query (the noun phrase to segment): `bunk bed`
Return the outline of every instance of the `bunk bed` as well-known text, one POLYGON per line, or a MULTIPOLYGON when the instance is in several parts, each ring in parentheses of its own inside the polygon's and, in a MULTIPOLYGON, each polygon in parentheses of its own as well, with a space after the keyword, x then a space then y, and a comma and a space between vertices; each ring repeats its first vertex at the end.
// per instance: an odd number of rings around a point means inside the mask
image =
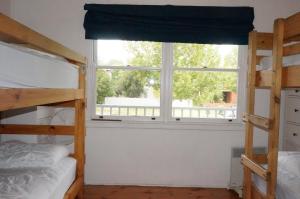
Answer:
MULTIPOLYGON (((66 135, 74 137, 74 153, 70 154, 69 159, 73 159, 75 163, 74 175, 74 179, 67 188, 65 193, 63 193, 64 199, 83 198, 84 164, 85 159, 84 150, 85 122, 85 74, 86 58, 75 52, 10 18, 0 13, 0 30, 1 74, 5 76, 14 75, 18 81, 9 81, 15 79, 9 78, 7 82, 0 74, 0 113, 5 111, 22 108, 37 106, 70 107, 75 108, 74 125, 40 125, 0 124, 0 134, 39 135, 66 135), (23 79, 18 76, 19 70, 25 75, 23 79), (4 59, 8 64, 4 67, 4 59)), ((62 170, 68 168, 68 161, 57 167, 62 170)))
POLYGON ((296 56, 300 54, 300 12, 285 19, 277 19, 274 23, 274 33, 261 33, 254 31, 249 34, 248 57, 248 65, 247 106, 243 119, 246 123, 245 150, 245 154, 241 156, 241 161, 244 166, 244 190, 243 199, 290 199, 299 198, 300 194, 299 190, 300 184, 300 174, 293 173, 291 179, 295 181, 287 181, 286 176, 289 176, 291 168, 289 167, 299 168, 299 161, 293 163, 297 165, 291 165, 296 156, 300 157, 298 152, 278 152, 279 148, 279 134, 281 91, 283 89, 291 89, 300 87, 300 64, 296 62, 287 65, 283 63, 286 57, 296 56), (270 108, 268 118, 256 115, 254 107, 255 103, 255 89, 270 89, 270 108), (268 139, 268 150, 267 154, 255 154, 253 151, 253 143, 254 127, 262 129, 267 133, 268 139), (269 59, 267 54, 261 52, 271 52, 271 68, 263 67, 258 71, 257 67, 260 63, 269 59), (264 184, 264 188, 262 188, 261 184, 264 184))

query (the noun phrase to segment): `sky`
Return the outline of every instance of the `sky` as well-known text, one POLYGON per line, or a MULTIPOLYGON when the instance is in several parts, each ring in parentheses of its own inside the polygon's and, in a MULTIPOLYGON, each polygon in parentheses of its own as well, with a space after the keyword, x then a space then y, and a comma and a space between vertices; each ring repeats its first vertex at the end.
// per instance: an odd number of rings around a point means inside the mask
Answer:
MULTIPOLYGON (((97 52, 98 64, 101 63, 109 63, 111 59, 112 60, 119 60, 126 65, 127 61, 126 60, 130 59, 131 55, 126 51, 126 41, 116 40, 98 40, 97 43, 97 52), (98 61, 101 60, 101 62, 98 61)), ((221 57, 225 57, 228 53, 230 53, 234 46, 232 45, 219 45, 219 52, 221 56, 221 57)))

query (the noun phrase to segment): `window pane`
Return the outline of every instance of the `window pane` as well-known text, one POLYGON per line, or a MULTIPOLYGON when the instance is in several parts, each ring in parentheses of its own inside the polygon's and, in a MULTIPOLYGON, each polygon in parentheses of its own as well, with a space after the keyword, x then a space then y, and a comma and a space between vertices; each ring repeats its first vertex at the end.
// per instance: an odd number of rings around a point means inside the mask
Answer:
POLYGON ((173 77, 173 90, 172 113, 173 117, 180 118, 209 118, 232 119, 236 119, 237 95, 237 72, 202 72, 180 71, 175 71, 173 77))
POLYGON ((158 42, 149 42, 133 41, 111 40, 97 40, 97 64, 103 66, 132 66, 155 67, 160 67, 162 63, 162 44, 158 42))
POLYGON ((175 67, 188 68, 200 68, 204 67, 211 68, 237 68, 238 58, 238 45, 221 45, 199 44, 192 44, 174 43, 174 63, 175 67))
POLYGON ((121 70, 97 69, 96 74, 97 103, 96 110, 96 115, 113 116, 147 116, 152 117, 160 115, 160 72, 156 71, 147 71, 133 70, 135 71, 121 70))

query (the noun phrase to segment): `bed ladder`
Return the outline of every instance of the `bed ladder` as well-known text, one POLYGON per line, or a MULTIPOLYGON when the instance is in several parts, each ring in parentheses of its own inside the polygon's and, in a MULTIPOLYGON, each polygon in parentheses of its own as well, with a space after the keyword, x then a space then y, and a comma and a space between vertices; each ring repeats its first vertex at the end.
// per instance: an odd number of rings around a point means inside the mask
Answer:
POLYGON ((249 34, 248 55, 248 62, 249 66, 248 71, 247 98, 248 102, 247 103, 246 112, 243 118, 245 125, 246 132, 245 137, 245 154, 242 156, 241 161, 244 166, 244 199, 252 199, 256 197, 253 194, 252 173, 256 174, 266 181, 267 189, 264 199, 275 199, 277 176, 278 149, 279 139, 280 108, 280 103, 282 83, 282 67, 283 45, 283 37, 284 27, 282 18, 275 21, 274 27, 272 61, 273 61, 272 68, 272 83, 270 87, 270 103, 269 118, 262 117, 255 114, 255 93, 257 77, 256 76, 256 65, 258 60, 256 55, 258 47, 258 33, 254 31, 249 34), (262 129, 268 134, 268 150, 267 154, 254 154, 253 149, 253 145, 254 127, 262 129), (266 162, 269 167, 265 168, 260 165, 266 162))

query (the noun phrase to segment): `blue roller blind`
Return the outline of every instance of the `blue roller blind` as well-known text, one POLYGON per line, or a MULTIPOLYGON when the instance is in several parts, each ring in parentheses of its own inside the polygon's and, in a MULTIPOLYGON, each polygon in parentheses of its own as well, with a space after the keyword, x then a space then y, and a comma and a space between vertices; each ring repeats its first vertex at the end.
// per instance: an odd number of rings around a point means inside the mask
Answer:
POLYGON ((86 4, 83 9, 87 10, 84 21, 85 35, 86 39, 117 39, 141 41, 173 42, 190 43, 215 44, 248 44, 248 33, 254 29, 253 23, 254 17, 254 9, 250 7, 211 7, 189 6, 174 6, 168 5, 164 6, 144 5, 121 5, 99 4, 86 4))

